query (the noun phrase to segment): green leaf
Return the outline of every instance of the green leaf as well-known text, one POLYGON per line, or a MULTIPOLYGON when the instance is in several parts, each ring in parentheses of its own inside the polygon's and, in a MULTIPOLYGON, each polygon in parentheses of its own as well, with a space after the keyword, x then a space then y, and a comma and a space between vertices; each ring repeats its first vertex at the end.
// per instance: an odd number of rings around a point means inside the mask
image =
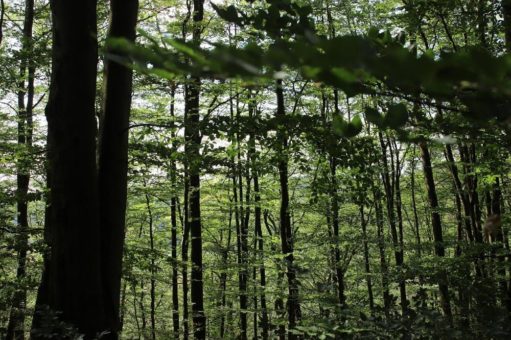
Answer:
POLYGON ((389 106, 388 112, 384 119, 384 125, 385 125, 393 129, 397 129, 403 126, 407 123, 409 115, 408 111, 406 107, 402 102, 398 104, 394 104, 389 106))
POLYGON ((370 107, 366 107, 365 110, 365 116, 368 122, 372 123, 379 127, 381 127, 383 124, 384 118, 379 113, 376 109, 370 107))
POLYGON ((343 119, 341 115, 336 114, 333 118, 333 128, 335 133, 342 137, 350 138, 354 137, 359 134, 362 130, 362 122, 360 116, 356 115, 351 122, 348 122, 343 119))

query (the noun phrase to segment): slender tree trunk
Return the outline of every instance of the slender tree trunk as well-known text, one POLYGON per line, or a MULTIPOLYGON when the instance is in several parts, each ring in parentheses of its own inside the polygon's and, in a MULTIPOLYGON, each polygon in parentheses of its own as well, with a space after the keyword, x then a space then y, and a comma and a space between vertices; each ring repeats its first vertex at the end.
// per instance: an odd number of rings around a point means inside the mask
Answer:
MULTIPOLYGON (((289 202, 288 173, 288 137, 283 126, 277 130, 278 148, 279 159, 278 164, 280 183, 281 198, 280 207, 280 227, 281 245, 282 253, 285 257, 287 279, 288 283, 288 299, 287 303, 288 321, 288 338, 291 340, 297 337, 291 330, 295 328, 296 324, 300 319, 300 314, 299 293, 295 267, 294 262, 294 243, 291 225, 289 202)), ((281 80, 278 80, 276 85, 277 107, 277 117, 281 119, 285 118, 284 94, 281 80)))
POLYGON ((381 194, 380 189, 373 185, 373 193, 375 209, 377 229, 378 245, 380 260, 380 267, 382 278, 383 301, 384 305, 384 310, 386 317, 389 317, 390 307, 390 298, 388 276, 388 266, 385 254, 384 222, 384 217, 382 204, 381 199, 381 194))
MULTIPOLYGON (((16 191, 17 213, 17 236, 16 240, 17 258, 17 271, 16 276, 17 286, 14 294, 9 317, 6 336, 6 340, 23 340, 25 336, 24 331, 26 300, 27 294, 24 281, 26 274, 26 259, 27 255, 29 234, 28 215, 28 202, 27 198, 30 180, 29 161, 26 157, 32 145, 33 124, 32 123, 34 91, 34 79, 35 67, 31 57, 32 49, 32 32, 34 17, 34 0, 25 0, 25 7, 22 48, 23 54, 20 67, 20 78, 18 94, 18 145, 22 148, 23 152, 21 158, 17 163, 17 187, 16 191), (28 83, 25 85, 25 78, 28 72, 28 83)), ((2 4, 2 18, 4 9, 2 4)))
POLYGON ((333 254, 334 256, 334 269, 337 286, 337 296, 340 308, 344 308, 346 303, 344 278, 344 274, 341 265, 339 242, 339 208, 337 188, 337 162, 334 156, 330 156, 330 170, 331 182, 330 193, 332 236, 334 244, 333 254))
MULTIPOLYGON (((185 152, 188 158, 189 166, 189 173, 190 189, 188 194, 189 208, 189 218, 191 242, 191 291, 192 313, 195 339, 205 339, 206 335, 206 317, 204 311, 203 284, 202 234, 200 195, 200 176, 201 162, 200 147, 201 143, 200 126, 199 100, 200 90, 200 78, 193 78, 188 86, 187 97, 187 109, 185 113, 185 142, 186 140, 185 152)), ((202 22, 204 13, 203 8, 204 0, 193 0, 193 43, 197 45, 200 43, 202 28, 202 22)))
POLYGON ((223 270, 220 277, 221 300, 220 301, 221 314, 220 329, 220 338, 224 339, 225 335, 225 315, 226 299, 227 277, 227 269, 229 256, 229 252, 231 247, 232 227, 232 223, 233 211, 231 206, 229 209, 229 216, 228 229, 227 244, 222 255, 222 266, 223 270))
MULTIPOLYGON (((383 138, 382 132, 380 130, 379 136, 383 157, 382 156, 383 166, 382 178, 385 190, 387 205, 387 212, 390 228, 393 246, 394 248, 394 254, 396 265, 401 272, 403 264, 403 251, 396 226, 396 220, 394 200, 395 194, 395 183, 391 182, 390 173, 387 157, 387 145, 383 138)), ((400 302, 403 316, 407 314, 407 309, 406 286, 404 280, 400 278, 399 282, 400 302)))
POLYGON ((5 4, 4 0, 0 0, 0 46, 1 46, 3 38, 3 27, 5 15, 5 4))
MULTIPOLYGON (((105 311, 107 315, 108 329, 112 332, 108 335, 108 339, 117 339, 120 330, 119 309, 125 229, 125 218, 127 194, 128 146, 128 129, 131 106, 132 86, 132 70, 122 65, 107 59, 105 63, 104 83, 104 96, 103 111, 100 118, 99 149, 99 170, 98 174, 100 209, 101 241, 102 250, 101 255, 105 311)), ((125 38, 131 41, 135 40, 135 30, 138 13, 138 0, 110 0, 111 20, 108 34, 110 38, 125 38)))
POLYGON ((126 306, 127 292, 126 294, 127 288, 127 280, 123 279, 120 307, 120 332, 122 332, 126 314, 126 306))
MULTIPOLYGON (((421 248, 421 244, 420 227, 417 209, 416 196, 415 173, 415 161, 413 161, 411 165, 411 176, 410 174, 411 182, 411 192, 412 206, 414 217, 414 226, 416 239, 417 253, 418 257, 422 256, 421 248)), ((415 145, 414 147, 414 155, 415 153, 415 145)))
POLYGON ((463 188, 462 182, 459 177, 459 173, 458 168, 456 165, 452 148, 450 145, 446 145, 444 154, 449 166, 449 168, 457 194, 463 206, 464 210, 464 218, 465 232, 469 241, 472 242, 474 241, 473 230, 471 222, 470 212, 470 208, 468 200, 468 196, 463 188))
POLYGON ((364 207, 361 203, 359 209, 362 229, 363 245, 364 257, 364 261, 366 276, 367 289, 369 302, 369 306, 372 314, 374 311, 374 302, 372 282, 371 273, 369 253, 369 249, 367 231, 367 224, 368 220, 365 219, 364 207))
MULTIPOLYGON (((183 338, 186 340, 189 338, 189 316, 188 299, 189 291, 188 270, 189 248, 190 225, 189 220, 189 200, 188 200, 190 188, 189 177, 188 160, 185 160, 184 173, 184 207, 183 236, 181 248, 182 268, 182 285, 183 297, 182 295, 183 303, 183 338)), ((184 97, 188 97, 186 93, 184 97)))
MULTIPOLYGON (((249 155, 251 164, 254 192, 254 223, 257 254, 257 258, 260 262, 259 267, 260 288, 261 320, 262 336, 263 340, 267 340, 269 337, 269 326, 267 306, 265 288, 266 290, 266 271, 264 263, 264 241, 262 232, 261 213, 261 201, 259 181, 259 176, 258 159, 256 151, 255 131, 253 129, 250 133, 249 147, 249 155)), ((251 96, 249 104, 250 104, 249 112, 250 118, 255 120, 256 110, 255 104, 251 96)))
MULTIPOLYGON (((179 339, 180 330, 179 319, 179 295, 177 251, 177 206, 178 202, 177 173, 177 166, 174 157, 171 161, 170 172, 172 190, 171 205, 171 245, 172 267, 172 317, 173 323, 174 339, 179 339)), ((170 114, 173 119, 175 119, 175 100, 176 84, 172 82, 171 91, 171 95, 170 114)), ((171 138, 173 139, 172 144, 172 152, 177 154, 177 144, 175 140, 176 134, 172 131, 171 138)))
POLYGON ((150 260, 150 275, 151 273, 150 281, 150 312, 151 334, 151 339, 154 340, 156 339, 156 335, 155 331, 156 327, 155 317, 156 313, 155 308, 156 299, 155 294, 156 283, 155 274, 156 276, 155 267, 155 255, 154 235, 153 216, 150 201, 149 195, 145 194, 147 212, 148 214, 149 237, 150 245, 150 253, 151 251, 150 260))
MULTIPOLYGON (((236 117, 232 117, 233 113, 231 108, 231 113, 232 121, 235 122, 237 157, 237 164, 233 162, 233 189, 235 193, 235 210, 237 234, 238 258, 238 262, 239 270, 238 274, 239 286, 240 324, 240 340, 247 340, 247 310, 248 306, 247 287, 247 279, 248 275, 247 264, 248 241, 247 237, 248 232, 247 219, 245 219, 245 211, 243 199, 243 178, 242 174, 243 170, 241 162, 240 137, 239 125, 240 121, 239 99, 237 95, 236 104, 236 117), (238 187, 239 189, 239 197, 238 194, 238 187)), ((247 181, 247 187, 250 188, 250 183, 247 181)))
MULTIPOLYGON (((435 244, 435 255, 439 257, 445 257, 445 250, 443 242, 443 235, 440 216, 438 211, 439 207, 434 179, 430 153, 427 145, 422 141, 419 145, 422 157, 424 174, 425 178, 431 212, 431 216, 434 240, 435 244)), ((452 324, 452 314, 450 302, 449 290, 447 282, 447 274, 442 270, 439 285, 440 296, 442 309, 449 322, 452 324)))
MULTIPOLYGON (((96 1, 88 0, 73 2, 62 0, 51 0, 53 23, 52 76, 46 114, 48 122, 48 149, 50 202, 49 215, 45 226, 48 244, 51 250, 44 272, 33 324, 33 331, 41 326, 41 317, 46 305, 52 312, 58 312, 58 319, 74 326, 88 339, 109 328, 105 306, 102 272, 98 182, 96 167, 96 122, 95 107, 97 54, 96 27, 96 1)), ((32 338, 37 339, 42 337, 34 333, 32 338)))

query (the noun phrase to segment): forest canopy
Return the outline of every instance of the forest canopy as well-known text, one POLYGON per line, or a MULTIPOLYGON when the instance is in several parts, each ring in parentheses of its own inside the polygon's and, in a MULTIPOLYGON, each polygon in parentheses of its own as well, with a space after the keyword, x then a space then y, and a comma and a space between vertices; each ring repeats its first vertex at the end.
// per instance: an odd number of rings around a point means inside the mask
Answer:
POLYGON ((128 0, 0 0, 0 338, 5 339, 416 339, 508 339, 511 335, 511 252, 509 244, 511 196, 511 0, 231 0, 222 1, 128 0))

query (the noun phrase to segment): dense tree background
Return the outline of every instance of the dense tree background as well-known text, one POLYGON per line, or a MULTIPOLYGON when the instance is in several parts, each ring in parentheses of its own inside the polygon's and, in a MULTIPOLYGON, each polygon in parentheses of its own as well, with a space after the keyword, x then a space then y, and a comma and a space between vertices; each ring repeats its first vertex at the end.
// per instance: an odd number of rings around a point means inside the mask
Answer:
POLYGON ((504 339, 511 337, 511 254, 509 244, 511 200, 511 55, 511 2, 506 0, 419 0, 187 1, 0 0, 0 338, 172 339, 226 339, 463 338, 504 339))

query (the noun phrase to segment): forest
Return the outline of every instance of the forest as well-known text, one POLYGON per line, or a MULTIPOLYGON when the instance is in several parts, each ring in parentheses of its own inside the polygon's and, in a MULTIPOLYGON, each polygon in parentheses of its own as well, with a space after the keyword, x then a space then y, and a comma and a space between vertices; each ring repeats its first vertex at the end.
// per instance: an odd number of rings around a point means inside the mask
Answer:
POLYGON ((511 0, 67 0, 0 0, 0 339, 264 339, 511 339, 511 0))

